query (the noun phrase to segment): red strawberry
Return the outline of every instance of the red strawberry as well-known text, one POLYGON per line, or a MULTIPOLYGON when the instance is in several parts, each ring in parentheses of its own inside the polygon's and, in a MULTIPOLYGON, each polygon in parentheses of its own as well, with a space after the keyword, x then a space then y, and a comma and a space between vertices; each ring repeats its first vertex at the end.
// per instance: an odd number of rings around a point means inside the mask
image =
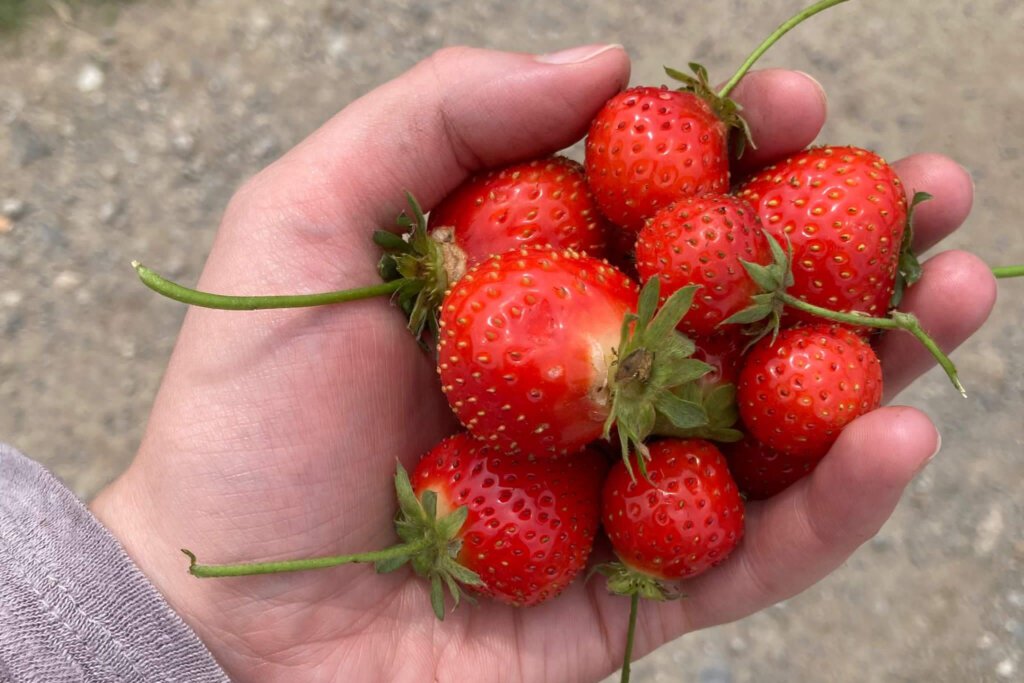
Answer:
POLYGON ((661 280, 663 298, 686 285, 699 285, 693 304, 679 326, 683 332, 698 337, 708 337, 719 331, 722 322, 747 307, 760 288, 749 276, 741 261, 767 265, 771 262, 771 254, 755 212, 744 200, 729 196, 708 195, 683 199, 655 213, 639 233, 636 250, 638 270, 642 283, 657 275, 661 280))
POLYGON ((531 161, 481 173, 471 178, 456 189, 431 211, 428 223, 432 232, 449 227, 454 231, 454 243, 464 251, 469 265, 475 265, 489 256, 529 244, 549 245, 583 251, 598 258, 607 257, 606 230, 586 183, 581 164, 564 157, 554 157, 531 161))
POLYGON ((587 177, 599 207, 606 217, 621 228, 635 233, 643 226, 644 220, 666 205, 683 197, 727 191, 729 179, 727 142, 728 128, 703 98, 690 92, 651 87, 634 87, 614 96, 593 119, 586 142, 585 163, 587 177))
MULTIPOLYGON (((885 315, 892 297, 902 243, 908 217, 908 207, 903 187, 894 170, 873 152, 853 147, 820 147, 807 150, 761 171, 743 184, 738 193, 756 208, 765 231, 785 246, 787 239, 793 250, 791 267, 794 281, 787 291, 793 296, 826 309, 845 312, 854 310, 877 316, 885 315)), ((789 309, 796 320, 811 321, 812 316, 789 309)))
POLYGON ((741 420, 755 438, 771 448, 792 455, 814 458, 823 457, 845 426, 857 417, 874 409, 881 403, 882 377, 880 362, 869 344, 849 329, 832 325, 816 324, 810 326, 783 330, 775 341, 766 336, 750 350, 740 374, 738 401, 741 420))
POLYGON ((747 434, 741 441, 726 445, 723 449, 727 459, 729 468, 741 493, 749 500, 762 500, 774 496, 811 472, 817 463, 818 459, 789 455, 769 448, 747 434))
POLYGON ((420 500, 427 489, 437 494, 437 513, 440 518, 461 506, 469 508, 465 521, 455 537, 462 545, 454 559, 480 577, 484 583, 475 590, 506 603, 521 606, 535 605, 556 595, 570 583, 587 562, 598 526, 600 493, 607 462, 599 453, 585 450, 577 454, 553 460, 539 460, 518 456, 509 456, 462 433, 445 440, 422 458, 412 476, 413 488, 420 500))
POLYGON ((604 483, 601 515, 604 528, 619 559, 630 569, 655 579, 672 580, 693 577, 724 561, 742 539, 744 525, 744 506, 723 455, 709 441, 666 439, 654 442, 649 447, 651 458, 647 466, 648 479, 632 478, 621 462, 614 464, 604 483))
POLYGON ((693 288, 678 291, 655 316, 658 298, 656 279, 638 300, 635 285, 628 277, 602 261, 567 250, 524 248, 493 257, 469 272, 453 287, 441 307, 438 371, 444 391, 456 415, 471 433, 509 451, 545 456, 575 452, 617 424, 625 448, 628 441, 640 447, 658 419, 686 427, 707 423, 701 406, 683 401, 671 393, 707 372, 707 365, 689 358, 694 345, 673 329, 689 304, 693 288))
POLYGON ((472 432, 511 452, 552 455, 576 451, 600 436, 609 410, 606 382, 624 319, 637 305, 636 283, 604 262, 567 251, 548 249, 523 250, 497 255, 466 274, 449 293, 441 307, 438 368, 443 390, 459 419, 472 432))

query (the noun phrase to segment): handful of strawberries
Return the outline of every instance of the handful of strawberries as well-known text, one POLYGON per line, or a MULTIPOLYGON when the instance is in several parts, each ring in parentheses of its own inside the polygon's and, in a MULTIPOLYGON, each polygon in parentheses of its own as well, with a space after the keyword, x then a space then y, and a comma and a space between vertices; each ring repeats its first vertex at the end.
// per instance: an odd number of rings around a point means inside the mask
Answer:
POLYGON ((414 338, 436 356, 440 387, 464 429, 427 452, 411 474, 400 467, 396 478, 398 546, 374 552, 271 563, 223 565, 190 564, 195 576, 238 576, 367 562, 383 573, 409 564, 429 582, 436 617, 444 619, 446 589, 457 605, 466 589, 510 604, 529 607, 554 597, 583 572, 602 527, 619 561, 597 565, 612 592, 632 597, 634 624, 639 597, 662 600, 679 595, 674 582, 701 574, 727 559, 743 537, 744 500, 770 498, 814 469, 847 424, 881 404, 882 370, 871 344, 874 330, 905 330, 924 342, 962 392, 954 367, 911 315, 897 310, 901 295, 921 274, 910 248, 912 207, 927 196, 910 197, 891 167, 872 151, 848 146, 813 147, 742 179, 730 176, 730 162, 752 143, 731 92, 759 55, 795 24, 844 0, 823 0, 783 24, 718 92, 698 64, 690 75, 668 70, 684 87, 634 87, 611 98, 591 122, 583 165, 561 156, 533 160, 471 177, 426 216, 410 196, 410 212, 399 219, 406 233, 378 232, 373 238, 384 251, 379 270, 385 283, 346 292, 285 297, 226 297, 187 290, 136 264, 143 282, 165 295, 195 305, 242 309, 333 303, 388 294, 407 315, 414 338))

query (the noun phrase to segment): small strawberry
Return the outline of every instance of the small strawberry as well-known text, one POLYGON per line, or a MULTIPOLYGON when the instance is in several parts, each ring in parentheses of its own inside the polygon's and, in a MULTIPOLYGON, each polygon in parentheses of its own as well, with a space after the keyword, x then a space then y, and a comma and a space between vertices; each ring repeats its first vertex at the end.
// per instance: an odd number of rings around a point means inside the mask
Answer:
POLYGON ((744 528, 744 506, 724 457, 714 445, 704 440, 662 439, 649 444, 650 457, 646 479, 632 477, 621 462, 613 465, 604 483, 601 516, 603 526, 617 556, 624 566, 611 571, 610 589, 621 594, 630 594, 642 576, 654 579, 645 587, 658 594, 657 581, 692 578, 723 562, 741 541, 744 528))
POLYGON ((630 443, 643 452, 642 442, 660 417, 681 428, 707 424, 701 406, 679 399, 673 391, 706 373, 709 366, 689 358, 695 345, 674 329, 693 296, 693 288, 680 289, 655 316, 658 299, 657 278, 637 297, 635 283, 605 262, 570 251, 550 248, 523 248, 492 257, 467 273, 450 291, 441 308, 438 368, 443 390, 457 417, 471 433, 508 451, 546 457, 574 452, 617 426, 624 455, 630 443))
POLYGON ((727 143, 728 129, 705 100, 692 92, 650 87, 635 87, 614 96, 593 119, 586 142, 585 164, 587 177, 599 207, 608 219, 628 232, 636 233, 643 225, 645 219, 661 208, 682 197, 727 191, 729 180, 727 143))
POLYGON ((606 229, 586 183, 582 165, 565 157, 555 156, 484 172, 472 177, 447 196, 429 213, 429 229, 435 236, 439 230, 452 230, 452 241, 465 252, 467 265, 472 266, 492 255, 530 244, 570 248, 602 259, 608 255, 606 229))
POLYGON ((531 606, 553 597, 566 587, 586 564, 598 528, 600 492, 607 465, 605 458, 589 449, 550 461, 507 455, 462 433, 446 440, 422 458, 411 478, 415 493, 422 501, 426 490, 436 493, 438 514, 443 516, 463 505, 469 510, 457 537, 462 545, 454 560, 480 577, 483 583, 475 588, 478 592, 512 605, 531 606))
POLYGON ((378 573, 388 573, 408 564, 431 583, 430 599, 437 619, 444 619, 444 588, 448 589, 457 607, 464 586, 508 604, 530 607, 553 597, 563 590, 586 564, 599 523, 601 486, 608 463, 599 453, 587 450, 556 460, 543 461, 507 455, 461 432, 444 440, 422 457, 411 478, 400 464, 394 481, 399 508, 394 524, 401 543, 381 551, 264 563, 206 565, 197 563, 194 553, 183 551, 190 559, 190 574, 206 578, 302 571, 355 563, 372 563, 378 573))
POLYGON ((741 493, 749 500, 762 500, 774 496, 811 472, 817 464, 817 459, 790 455, 770 448, 748 435, 740 441, 723 446, 723 451, 727 459, 729 468, 741 493))
POLYGON ((698 338, 708 337, 718 332, 723 321, 747 307, 752 297, 760 291, 755 281, 749 277, 742 261, 766 265, 771 262, 771 254, 755 212, 744 200, 734 197, 718 195, 685 198, 654 214, 639 233, 636 249, 637 267, 642 283, 657 275, 660 279, 662 296, 666 297, 685 285, 700 285, 690 309, 681 321, 679 330, 698 338))
POLYGON ((827 452, 843 428, 857 417, 879 406, 882 393, 882 377, 880 362, 869 344, 849 329, 832 325, 816 324, 782 331, 775 340, 766 336, 750 350, 740 374, 738 397, 740 417, 752 436, 769 447, 790 455, 819 460, 827 452))
MULTIPOLYGON (((826 147, 810 149, 764 169, 743 184, 737 193, 755 207, 765 232, 792 249, 791 264, 793 283, 787 290, 790 295, 822 308, 843 312, 857 311, 874 316, 885 315, 893 294, 908 215, 908 207, 903 186, 895 171, 879 156, 870 151, 853 147, 826 147)), ((789 313, 795 320, 810 321, 814 317, 790 308, 789 313)))

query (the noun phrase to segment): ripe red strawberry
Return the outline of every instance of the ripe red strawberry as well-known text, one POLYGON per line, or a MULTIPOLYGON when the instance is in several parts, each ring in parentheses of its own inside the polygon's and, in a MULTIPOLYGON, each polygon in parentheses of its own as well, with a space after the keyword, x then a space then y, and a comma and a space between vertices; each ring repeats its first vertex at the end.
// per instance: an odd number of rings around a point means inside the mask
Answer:
POLYGON ((774 342, 770 336, 761 340, 750 350, 740 374, 738 401, 741 420, 754 437, 769 447, 787 454, 813 458, 823 457, 845 426, 857 417, 874 409, 880 404, 882 392, 881 366, 871 346, 851 330, 839 326, 817 324, 782 331, 774 342))
POLYGON ((474 590, 512 605, 531 606, 555 596, 567 586, 587 563, 599 522, 600 491, 607 466, 604 456, 589 450, 554 460, 537 460, 521 456, 510 456, 463 433, 445 440, 422 458, 412 476, 413 488, 420 500, 428 489, 436 493, 439 518, 464 505, 469 513, 455 537, 462 545, 454 560, 477 574, 483 583, 474 590))
POLYGON ((695 337, 708 337, 719 331, 722 322, 750 305, 751 298, 761 290, 749 276, 741 261, 766 265, 771 262, 771 254, 754 210, 741 198, 719 195, 705 195, 683 199, 659 211, 650 218, 639 234, 636 247, 637 267, 642 283, 657 275, 662 283, 661 293, 664 298, 685 285, 700 285, 692 305, 678 329, 695 337))
POLYGON ((448 228, 453 230, 455 244, 465 252, 468 265, 472 266, 492 255, 530 244, 549 245, 583 251, 600 259, 608 255, 606 229, 584 178, 581 164, 561 156, 531 161, 481 173, 464 182, 430 212, 429 227, 432 232, 448 228))
POLYGON ((727 459, 729 468, 741 493, 749 500, 762 500, 774 496, 811 472, 819 461, 818 459, 791 455, 773 450, 747 434, 741 441, 724 446, 723 451, 727 459))
MULTIPOLYGON (((809 149, 761 171, 742 185, 737 193, 752 204, 758 213, 764 230, 785 246, 787 239, 793 250, 791 266, 794 281, 787 293, 812 304, 835 311, 858 311, 876 316, 885 315, 892 297, 901 248, 908 217, 908 208, 904 189, 896 173, 882 158, 870 151, 853 147, 827 147, 809 149)), ((796 320, 809 321, 814 318, 791 308, 788 313, 796 320)))
POLYGON ((643 226, 644 220, 666 205, 683 197, 727 191, 729 181, 728 158, 728 129, 709 104, 695 93, 654 87, 635 87, 620 93, 607 102, 592 121, 586 142, 585 163, 587 177, 599 207, 605 216, 617 226, 634 233, 643 226))
POLYGON ((672 392, 703 375, 709 367, 689 357, 694 345, 673 328, 688 307, 693 288, 678 291, 655 316, 658 298, 657 279, 638 297, 633 280, 602 261, 567 250, 523 248, 492 257, 466 274, 451 290, 441 307, 438 370, 444 392, 456 415, 471 433, 508 451, 546 457, 574 452, 617 425, 625 455, 629 442, 642 450, 642 442, 660 420, 683 428, 707 423, 701 406, 679 399, 672 392))
POLYGON ((742 539, 744 526, 744 506, 723 455, 709 441, 665 439, 649 445, 651 458, 647 466, 648 479, 631 477, 621 462, 614 464, 605 481, 602 496, 602 523, 617 556, 627 568, 656 579, 671 580, 693 577, 724 561, 742 539))
POLYGON ((550 455, 574 452, 600 436, 610 407, 606 383, 625 316, 637 307, 636 283, 606 263, 568 251, 551 249, 523 249, 493 257, 469 272, 451 290, 441 307, 438 367, 442 387, 456 415, 471 433, 485 438, 509 452, 550 455))

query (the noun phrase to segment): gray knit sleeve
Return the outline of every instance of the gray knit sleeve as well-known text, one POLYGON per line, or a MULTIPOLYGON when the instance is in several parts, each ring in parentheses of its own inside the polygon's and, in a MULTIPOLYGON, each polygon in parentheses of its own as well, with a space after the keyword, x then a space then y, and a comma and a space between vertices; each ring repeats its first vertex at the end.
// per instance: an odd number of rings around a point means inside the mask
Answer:
POLYGON ((136 567, 119 544, 74 495, 43 467, 0 443, 0 683, 87 681, 108 682, 159 681, 205 682, 229 680, 202 643, 136 567))

